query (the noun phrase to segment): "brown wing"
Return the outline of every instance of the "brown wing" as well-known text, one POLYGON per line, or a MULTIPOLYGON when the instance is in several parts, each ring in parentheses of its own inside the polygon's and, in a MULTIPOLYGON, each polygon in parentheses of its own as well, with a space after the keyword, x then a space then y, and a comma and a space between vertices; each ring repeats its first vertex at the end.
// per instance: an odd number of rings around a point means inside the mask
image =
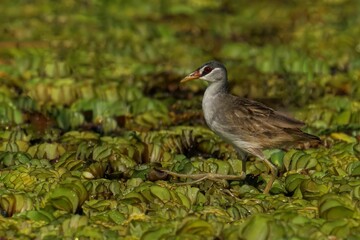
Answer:
POLYGON ((268 107, 258 102, 251 100, 228 95, 226 96, 227 100, 223 102, 232 103, 232 104, 223 105, 222 108, 226 108, 224 116, 218 116, 222 118, 223 131, 238 135, 243 141, 256 142, 264 148, 279 147, 287 146, 291 145, 295 142, 314 140, 318 138, 309 134, 304 133, 299 129, 304 126, 304 123, 295 119, 291 118, 268 107))
POLYGON ((281 128, 299 128, 304 126, 305 124, 300 121, 287 116, 264 105, 264 104, 248 99, 240 98, 232 96, 234 104, 232 105, 234 114, 239 115, 239 116, 244 115, 253 120, 257 119, 264 123, 268 125, 275 126, 281 128))

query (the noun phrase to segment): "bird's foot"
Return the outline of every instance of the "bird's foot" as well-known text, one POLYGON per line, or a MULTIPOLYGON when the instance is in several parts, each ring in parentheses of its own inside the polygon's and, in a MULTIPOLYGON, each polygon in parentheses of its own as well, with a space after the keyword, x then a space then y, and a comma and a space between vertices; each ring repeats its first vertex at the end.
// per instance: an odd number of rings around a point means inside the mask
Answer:
POLYGON ((265 161, 266 163, 269 162, 268 166, 270 167, 271 172, 271 176, 265 187, 265 189, 263 191, 264 194, 269 194, 269 193, 276 178, 278 173, 278 171, 276 167, 268 161, 267 162, 265 161))
POLYGON ((167 170, 161 169, 160 171, 164 172, 174 177, 195 179, 191 182, 181 183, 178 184, 182 185, 194 184, 205 180, 219 181, 226 180, 242 180, 246 178, 246 176, 245 172, 242 172, 241 175, 229 175, 213 173, 209 173, 189 174, 183 174, 174 172, 167 170))

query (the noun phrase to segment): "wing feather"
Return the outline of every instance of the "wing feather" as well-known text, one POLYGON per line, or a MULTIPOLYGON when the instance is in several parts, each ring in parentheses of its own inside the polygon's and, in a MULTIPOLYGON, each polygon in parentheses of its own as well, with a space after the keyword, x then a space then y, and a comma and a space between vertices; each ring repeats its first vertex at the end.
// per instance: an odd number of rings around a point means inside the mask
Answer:
POLYGON ((218 107, 223 110, 227 114, 218 114, 214 120, 214 121, 218 127, 218 133, 223 132, 231 136, 236 136, 246 142, 256 142, 264 147, 274 147, 284 145, 288 145, 296 141, 316 140, 319 138, 303 132, 299 129, 304 126, 304 123, 300 121, 287 116, 266 106, 261 103, 252 100, 229 95, 222 96, 223 100, 218 107))

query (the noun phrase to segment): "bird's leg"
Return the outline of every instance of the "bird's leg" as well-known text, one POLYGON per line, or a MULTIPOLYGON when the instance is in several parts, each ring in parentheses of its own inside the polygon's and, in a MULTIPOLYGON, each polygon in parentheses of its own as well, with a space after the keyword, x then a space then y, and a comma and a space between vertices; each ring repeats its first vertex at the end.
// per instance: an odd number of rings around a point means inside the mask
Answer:
POLYGON ((242 171, 246 176, 246 165, 247 157, 244 159, 242 159, 242 171))
POLYGON ((158 169, 158 170, 166 173, 174 177, 186 178, 195 179, 195 181, 188 183, 190 184, 199 182, 207 179, 215 181, 218 180, 243 180, 246 176, 246 175, 242 173, 241 175, 229 175, 213 173, 209 173, 191 174, 184 174, 178 173, 163 169, 158 169))
MULTIPOLYGON (((190 182, 176 183, 178 185, 190 185, 198 183, 207 179, 207 178, 205 175, 204 177, 196 179, 196 180, 190 182)), ((167 173, 170 175, 172 174, 167 173)))
POLYGON ((242 173, 240 174, 244 175, 242 174, 246 175, 246 162, 248 158, 248 154, 237 148, 236 147, 236 151, 239 159, 240 158, 242 161, 242 173))
POLYGON ((277 176, 278 171, 276 167, 263 155, 262 151, 258 150, 256 150, 252 152, 252 153, 263 161, 264 161, 266 165, 270 168, 271 173, 271 177, 269 181, 267 183, 264 190, 263 191, 264 194, 268 194, 277 176))
POLYGON ((242 171, 240 175, 231 175, 212 173, 208 173, 188 174, 183 174, 170 171, 169 170, 159 169, 158 170, 166 173, 174 177, 195 179, 194 180, 194 181, 184 184, 192 184, 200 182, 207 179, 215 181, 220 180, 244 180, 246 177, 246 162, 248 157, 247 153, 237 148, 236 147, 237 154, 240 159, 241 157, 242 163, 242 171))
POLYGON ((277 176, 278 171, 276 167, 276 166, 273 165, 269 160, 264 157, 261 159, 267 164, 270 169, 271 173, 271 177, 266 186, 263 192, 263 193, 268 194, 270 190, 272 187, 273 183, 275 180, 277 176))

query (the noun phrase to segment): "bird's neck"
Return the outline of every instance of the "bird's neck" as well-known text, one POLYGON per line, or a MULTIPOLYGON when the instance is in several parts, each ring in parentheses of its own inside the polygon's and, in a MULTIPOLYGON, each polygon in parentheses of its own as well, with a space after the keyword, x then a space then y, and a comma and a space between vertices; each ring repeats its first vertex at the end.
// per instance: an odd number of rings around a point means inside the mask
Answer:
POLYGON ((219 81, 211 83, 207 88, 205 94, 210 96, 214 96, 219 93, 229 93, 228 84, 226 80, 223 81, 219 81))
POLYGON ((209 127, 212 128, 212 123, 213 125, 214 118, 217 114, 218 109, 219 111, 219 106, 223 106, 224 94, 225 96, 228 92, 228 85, 226 80, 224 81, 212 82, 207 88, 204 94, 204 96, 202 102, 202 106, 205 119, 209 127))

